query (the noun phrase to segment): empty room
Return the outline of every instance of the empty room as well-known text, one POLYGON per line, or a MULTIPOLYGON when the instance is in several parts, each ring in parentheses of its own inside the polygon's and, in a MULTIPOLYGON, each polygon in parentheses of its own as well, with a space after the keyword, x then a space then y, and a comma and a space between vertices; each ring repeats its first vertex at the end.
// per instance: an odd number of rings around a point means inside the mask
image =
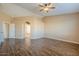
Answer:
POLYGON ((0 3, 0 56, 79 56, 79 3, 0 3))

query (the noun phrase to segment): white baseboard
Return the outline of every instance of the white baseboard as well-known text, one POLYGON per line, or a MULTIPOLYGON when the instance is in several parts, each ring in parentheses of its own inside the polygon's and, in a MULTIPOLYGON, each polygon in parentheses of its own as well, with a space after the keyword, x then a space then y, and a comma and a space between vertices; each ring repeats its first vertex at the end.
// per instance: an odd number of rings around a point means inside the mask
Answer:
POLYGON ((40 37, 38 38, 30 38, 33 39, 40 39, 44 37, 40 37))
POLYGON ((59 39, 47 37, 45 37, 43 38, 53 39, 66 42, 77 44, 79 44, 79 42, 72 41, 64 40, 59 38, 59 39))

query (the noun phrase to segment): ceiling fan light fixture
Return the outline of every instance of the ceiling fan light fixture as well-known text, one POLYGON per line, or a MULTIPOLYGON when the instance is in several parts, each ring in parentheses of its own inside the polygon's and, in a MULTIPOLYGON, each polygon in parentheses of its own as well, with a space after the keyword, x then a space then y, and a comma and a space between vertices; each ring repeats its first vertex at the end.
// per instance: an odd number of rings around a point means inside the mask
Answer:
POLYGON ((46 7, 45 9, 44 7, 44 11, 48 11, 50 9, 46 7))
POLYGON ((50 9, 54 9, 56 7, 53 7, 52 3, 43 3, 39 5, 40 9, 40 11, 48 12, 50 9))

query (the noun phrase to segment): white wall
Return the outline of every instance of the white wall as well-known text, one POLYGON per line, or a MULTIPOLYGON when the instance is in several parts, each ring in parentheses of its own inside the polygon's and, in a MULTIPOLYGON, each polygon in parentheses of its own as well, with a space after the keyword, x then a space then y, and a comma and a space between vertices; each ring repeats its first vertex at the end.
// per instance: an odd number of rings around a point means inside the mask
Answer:
POLYGON ((46 17, 44 18, 45 26, 45 37, 54 39, 66 41, 70 42, 79 43, 79 37, 78 39, 79 35, 78 36, 79 31, 77 29, 79 28, 79 24, 78 26, 77 21, 79 23, 78 19, 79 21, 79 15, 77 14, 68 14, 66 15, 52 16, 46 17))

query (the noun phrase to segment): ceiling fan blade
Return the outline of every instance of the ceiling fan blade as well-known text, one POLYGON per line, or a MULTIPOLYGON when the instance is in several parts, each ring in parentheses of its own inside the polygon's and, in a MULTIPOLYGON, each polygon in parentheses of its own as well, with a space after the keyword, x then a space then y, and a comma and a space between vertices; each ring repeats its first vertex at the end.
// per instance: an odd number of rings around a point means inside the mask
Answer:
POLYGON ((45 3, 44 6, 48 6, 49 5, 45 3))
POLYGON ((41 7, 45 7, 43 5, 39 5, 41 7))
POLYGON ((48 7, 51 9, 55 9, 55 7, 48 7))
POLYGON ((43 11, 43 9, 39 10, 42 11, 43 11))
POLYGON ((53 4, 49 3, 48 2, 48 6, 53 4))
POLYGON ((47 13, 49 12, 47 11, 46 11, 47 13))

